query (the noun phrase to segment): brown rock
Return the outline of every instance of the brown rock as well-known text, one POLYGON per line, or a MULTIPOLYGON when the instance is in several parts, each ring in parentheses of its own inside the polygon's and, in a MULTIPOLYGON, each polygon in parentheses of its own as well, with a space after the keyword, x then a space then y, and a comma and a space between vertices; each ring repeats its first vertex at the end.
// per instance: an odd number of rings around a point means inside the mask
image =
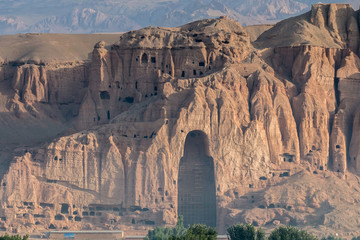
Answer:
POLYGON ((3 88, 0 100, 2 127, 0 159, 6 170, 1 173, 0 197, 1 201, 0 218, 4 216, 8 226, 29 226, 29 228, 120 229, 143 231, 161 224, 174 225, 178 214, 187 216, 186 223, 196 222, 191 215, 200 216, 223 233, 226 227, 240 221, 252 222, 264 227, 281 224, 296 224, 300 226, 318 226, 330 232, 337 227, 344 231, 356 231, 358 224, 355 219, 360 211, 356 204, 360 199, 356 177, 351 172, 358 172, 359 99, 360 59, 355 51, 359 38, 353 18, 355 12, 346 5, 314 5, 312 12, 280 23, 261 35, 254 45, 269 49, 255 49, 250 43, 249 37, 241 25, 224 17, 199 21, 176 28, 161 28, 151 27, 123 34, 117 43, 106 49, 103 41, 94 45, 89 62, 25 63, 18 67, 16 63, 1 66, 3 88), (197 189, 201 196, 188 189, 197 189), (297 22, 291 28, 288 21, 297 22), (28 127, 21 126, 25 120, 28 127))

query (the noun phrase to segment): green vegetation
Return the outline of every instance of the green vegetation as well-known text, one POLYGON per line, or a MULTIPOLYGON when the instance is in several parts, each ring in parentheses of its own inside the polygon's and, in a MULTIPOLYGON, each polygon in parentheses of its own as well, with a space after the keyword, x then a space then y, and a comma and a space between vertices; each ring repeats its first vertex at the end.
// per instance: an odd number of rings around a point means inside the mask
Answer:
POLYGON ((216 240, 217 236, 217 232, 216 229, 202 224, 196 224, 189 227, 188 229, 184 227, 183 222, 183 217, 179 215, 178 220, 176 227, 172 228, 162 227, 157 227, 153 230, 149 230, 147 236, 144 238, 147 240, 216 240))
POLYGON ((265 240, 265 233, 261 228, 257 229, 251 224, 247 223, 248 224, 237 224, 232 226, 227 229, 227 235, 230 240, 265 240))
MULTIPOLYGON (((326 237, 321 238, 321 240, 345 240, 342 238, 338 237, 331 235, 329 236, 325 238, 326 237)), ((360 240, 360 236, 356 237, 354 237, 350 240, 360 240)))
MULTIPOLYGON (((322 240, 342 240, 342 238, 336 237, 332 235, 331 235, 326 238, 324 237, 320 239, 322 240)), ((355 240, 357 240, 356 238, 355 240)))
POLYGON ((23 237, 19 235, 11 235, 5 234, 4 236, 0 236, 0 240, 26 240, 30 237, 27 235, 23 236, 23 237))
POLYGON ((314 236, 308 233, 304 230, 301 230, 295 227, 291 226, 281 226, 272 231, 268 239, 271 240, 317 240, 317 237, 314 236))
POLYGON ((176 239, 183 240, 216 240, 217 238, 217 232, 215 228, 209 227, 203 224, 196 224, 191 226, 190 226, 186 233, 184 237, 178 238, 176 239))
POLYGON ((185 235, 187 231, 183 224, 183 216, 179 216, 178 219, 178 221, 176 227, 170 228, 172 227, 157 227, 153 230, 149 230, 147 235, 145 239, 148 240, 162 240, 179 239, 185 235))
MULTIPOLYGON (((305 231, 292 226, 282 226, 278 227, 272 231, 269 237, 266 237, 263 229, 254 227, 253 225, 248 223, 244 224, 239 223, 228 228, 227 231, 227 236, 229 240, 320 240, 317 237, 305 231)), ((171 228, 161 227, 157 227, 153 230, 149 230, 145 240, 217 240, 217 232, 215 228, 209 227, 203 224, 195 224, 186 229, 183 224, 183 217, 179 215, 176 227, 171 228)), ((28 235, 23 238, 16 236, 11 237, 7 236, 8 238, 0 237, 0 240, 28 240, 28 235)), ((330 235, 330 236, 321 238, 321 240, 342 240, 342 238, 330 235)), ((358 237, 353 237, 352 240, 360 240, 360 236, 358 237)))

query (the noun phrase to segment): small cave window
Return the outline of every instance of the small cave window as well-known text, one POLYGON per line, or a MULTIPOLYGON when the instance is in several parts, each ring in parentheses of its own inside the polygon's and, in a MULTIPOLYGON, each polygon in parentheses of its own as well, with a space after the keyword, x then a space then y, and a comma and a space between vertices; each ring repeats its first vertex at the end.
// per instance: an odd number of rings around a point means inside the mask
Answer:
POLYGON ((181 77, 185 77, 185 71, 182 71, 181 77))
POLYGON ((56 227, 52 224, 50 224, 49 227, 49 229, 56 229, 56 227))
POLYGON ((205 66, 205 62, 199 62, 199 66, 205 66))
POLYGON ((200 76, 204 74, 203 73, 201 70, 199 73, 200 76))
POLYGON ((126 97, 124 100, 124 102, 131 103, 133 103, 134 102, 134 98, 132 97, 126 97))
POLYGON ((197 76, 195 75, 197 74, 196 70, 193 70, 193 75, 197 76))
POLYGON ((64 220, 64 219, 63 215, 58 214, 58 215, 55 216, 55 220, 61 220, 59 221, 63 220, 64 220))
POLYGON ((69 205, 67 204, 61 204, 61 213, 67 213, 65 214, 69 213, 69 205))
POLYGON ((135 89, 138 89, 138 82, 136 80, 135 85, 135 89))
POLYGON ((107 111, 107 119, 110 120, 110 111, 107 111))
POLYGON ((157 91, 158 89, 156 85, 154 88, 154 91, 157 91))
POLYGON ((155 57, 151 57, 151 61, 152 63, 156 63, 156 58, 155 57))
POLYGON ((100 98, 104 100, 109 100, 110 99, 110 95, 109 92, 105 91, 101 91, 100 94, 100 98))
POLYGON ((340 145, 336 145, 336 149, 340 149, 340 145))
POLYGON ((141 63, 148 63, 148 55, 145 53, 144 53, 141 58, 141 63))

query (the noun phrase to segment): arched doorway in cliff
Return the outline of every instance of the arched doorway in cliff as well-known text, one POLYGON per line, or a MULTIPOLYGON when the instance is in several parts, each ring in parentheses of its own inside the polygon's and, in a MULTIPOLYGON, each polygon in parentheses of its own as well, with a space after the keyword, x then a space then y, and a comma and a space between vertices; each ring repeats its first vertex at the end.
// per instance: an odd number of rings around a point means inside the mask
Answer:
POLYGON ((214 162, 209 153, 209 144, 207 136, 204 132, 196 130, 189 133, 188 134, 185 141, 184 154, 180 161, 178 176, 178 214, 183 216, 185 226, 198 223, 206 224, 206 225, 214 227, 216 226, 216 195, 214 169, 214 162))

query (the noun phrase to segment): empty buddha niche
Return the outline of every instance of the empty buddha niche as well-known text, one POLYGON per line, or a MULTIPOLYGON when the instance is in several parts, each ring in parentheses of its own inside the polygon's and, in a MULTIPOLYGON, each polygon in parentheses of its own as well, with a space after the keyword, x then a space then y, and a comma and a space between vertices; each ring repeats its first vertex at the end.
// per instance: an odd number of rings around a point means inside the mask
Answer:
POLYGON ((216 196, 215 187, 214 164, 213 158, 209 155, 209 145, 207 136, 204 132, 195 130, 189 133, 188 134, 185 141, 184 154, 180 161, 180 164, 178 178, 178 214, 184 216, 184 224, 185 226, 199 223, 214 227, 216 226, 216 196))

